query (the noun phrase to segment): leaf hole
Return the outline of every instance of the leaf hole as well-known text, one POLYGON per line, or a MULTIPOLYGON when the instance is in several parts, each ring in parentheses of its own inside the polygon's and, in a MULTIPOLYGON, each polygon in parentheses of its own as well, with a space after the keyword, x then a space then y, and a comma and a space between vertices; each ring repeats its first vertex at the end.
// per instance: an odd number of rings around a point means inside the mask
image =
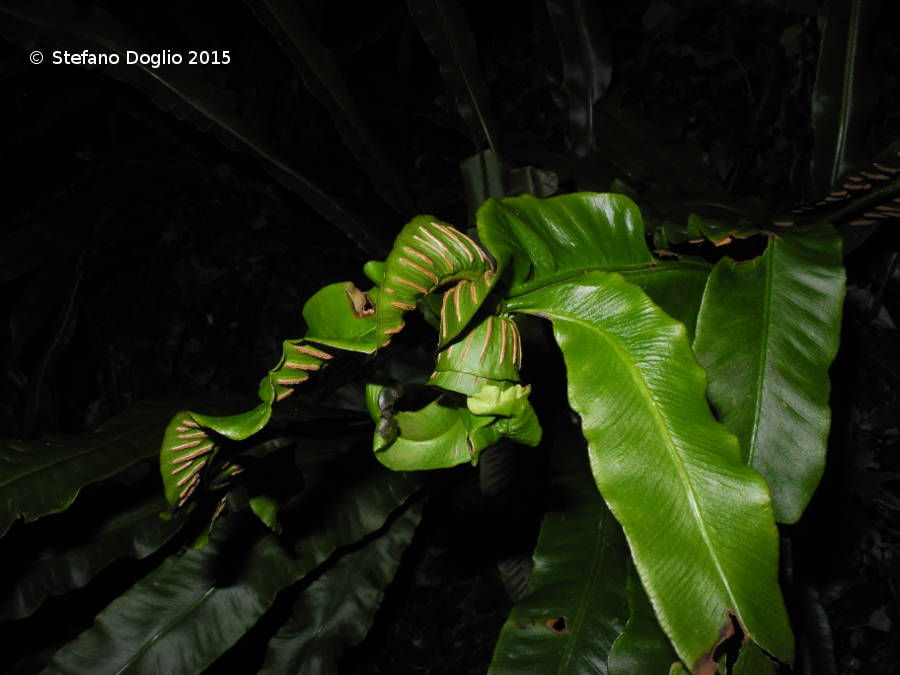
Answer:
POLYGON ((564 634, 568 633, 567 617, 561 615, 548 620, 545 622, 545 626, 552 632, 558 634, 564 634))

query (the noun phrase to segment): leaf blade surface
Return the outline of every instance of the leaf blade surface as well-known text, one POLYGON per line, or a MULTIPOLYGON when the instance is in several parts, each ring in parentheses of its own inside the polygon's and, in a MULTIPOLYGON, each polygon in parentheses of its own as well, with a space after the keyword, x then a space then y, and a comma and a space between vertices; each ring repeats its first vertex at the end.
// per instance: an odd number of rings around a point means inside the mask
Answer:
POLYGON ((519 298, 508 308, 550 318, 567 367, 569 403, 581 417, 596 484, 626 533, 640 577, 661 623, 681 658, 697 673, 715 672, 712 653, 734 614, 752 639, 787 662, 793 658, 793 641, 777 582, 777 535, 767 487, 760 476, 741 463, 737 440, 713 418, 705 399, 705 374, 693 358, 684 327, 659 310, 644 293, 615 274, 593 272, 575 281, 553 285, 519 298))

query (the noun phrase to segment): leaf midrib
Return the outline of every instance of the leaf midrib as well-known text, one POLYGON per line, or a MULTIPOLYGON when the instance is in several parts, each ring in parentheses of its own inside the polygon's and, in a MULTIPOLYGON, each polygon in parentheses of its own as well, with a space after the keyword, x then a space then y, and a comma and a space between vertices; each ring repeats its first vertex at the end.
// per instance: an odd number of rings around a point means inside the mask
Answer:
POLYGON ((567 672, 567 667, 575 650, 575 645, 580 634, 580 627, 584 620, 589 599, 593 597, 592 591, 598 580, 599 573, 604 567, 608 545, 609 531, 609 525, 602 513, 597 523, 601 528, 601 536, 596 540, 588 582, 577 606, 575 618, 573 622, 572 638, 566 644, 557 674, 563 675, 567 672))
POLYGON ((755 389, 751 432, 748 444, 746 464, 752 467, 757 448, 765 386, 765 373, 770 347, 771 298, 774 284, 775 250, 777 242, 773 241, 762 259, 765 266, 765 284, 763 296, 763 304, 761 320, 761 332, 757 357, 756 372, 756 381, 758 385, 755 389))
POLYGON ((645 383, 639 369, 627 356, 627 352, 606 332, 586 321, 566 315, 561 315, 550 311, 543 314, 548 318, 557 318, 586 328, 596 333, 609 344, 632 374, 632 381, 636 383, 639 393, 649 409, 671 458, 687 494, 692 514, 698 526, 698 529, 721 582, 735 610, 740 613, 738 603, 712 544, 712 539, 706 529, 699 507, 698 500, 682 460, 669 434, 665 419, 658 410, 655 399, 645 383))

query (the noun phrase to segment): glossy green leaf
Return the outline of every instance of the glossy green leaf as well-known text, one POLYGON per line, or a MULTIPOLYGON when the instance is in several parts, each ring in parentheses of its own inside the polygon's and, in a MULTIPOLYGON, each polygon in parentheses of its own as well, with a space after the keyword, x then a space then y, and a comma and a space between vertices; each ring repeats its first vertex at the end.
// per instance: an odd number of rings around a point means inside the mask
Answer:
POLYGON ((472 329, 466 337, 448 346, 439 352, 434 371, 427 383, 448 390, 471 395, 479 392, 487 380, 495 384, 520 382, 519 371, 522 361, 522 343, 518 328, 511 317, 489 316, 472 329))
POLYGON ((665 311, 686 325, 692 336, 710 265, 697 261, 663 261, 654 259, 647 247, 641 213, 630 197, 614 194, 581 193, 542 199, 525 196, 486 203, 479 212, 479 233, 482 240, 498 261, 499 272, 510 276, 510 295, 515 295, 568 278, 574 278, 594 269, 619 272, 629 281, 641 287, 665 311))
POLYGON ((387 467, 396 471, 411 471, 452 467, 467 462, 477 463, 478 452, 500 439, 501 432, 492 425, 495 418, 491 416, 475 416, 468 409, 457 407, 442 397, 419 410, 398 412, 394 417, 398 433, 396 437, 388 440, 376 433, 373 448, 379 461, 387 467))
POLYGON ((456 0, 407 0, 407 4, 423 38, 439 64, 441 73, 454 95, 459 113, 470 130, 473 138, 485 143, 496 156, 499 148, 497 126, 491 107, 489 91, 482 76, 472 30, 467 21, 462 8, 456 0))
POLYGON ((634 202, 623 195, 587 193, 578 193, 541 200, 528 195, 485 203, 478 213, 478 229, 481 240, 498 261, 498 272, 509 275, 509 293, 517 295, 550 283, 582 274, 586 270, 636 268, 656 264, 645 243, 641 214, 634 202))
POLYGON ((398 171, 382 149, 360 113, 332 54, 318 39, 297 4, 286 0, 245 0, 260 21, 270 31, 293 64, 311 93, 327 110, 345 144, 352 152, 386 202, 403 215, 409 215, 414 212, 413 202, 398 171))
POLYGON ((80 435, 49 437, 40 441, 0 440, 0 534, 4 534, 16 519, 23 518, 28 521, 68 508, 82 487, 109 477, 144 458, 151 457, 159 451, 159 441, 167 421, 182 402, 148 401, 135 406, 108 421, 94 433, 80 435))
POLYGON ((612 57, 609 33, 605 30, 600 15, 600 7, 594 3, 581 0, 547 0, 546 4, 561 52, 565 89, 568 96, 569 130, 571 150, 576 157, 589 157, 594 149, 594 104, 603 96, 610 84, 612 72, 612 57))
MULTIPOLYGON (((621 529, 598 494, 591 480, 581 438, 557 441, 551 460, 554 465, 554 488, 565 508, 549 512, 544 518, 533 558, 534 563, 525 599, 514 606, 498 638, 489 672, 493 675, 527 673, 607 673, 607 658, 610 647, 623 629, 628 610, 625 594, 627 548, 621 529)), ((558 429, 558 438, 565 433, 558 429)))
POLYGON ((593 272, 574 281, 553 285, 511 301, 508 309, 542 316, 552 321, 554 333, 567 365, 569 404, 581 416, 596 485, 626 533, 638 572, 661 624, 682 660, 696 673, 715 672, 712 653, 732 614, 739 620, 749 638, 787 662, 793 657, 793 641, 777 582, 777 533, 765 480, 741 463, 737 439, 713 418, 705 399, 706 376, 692 355, 685 328, 658 309, 642 291, 615 274, 593 272))
POLYGON ((276 500, 268 495, 258 495, 249 499, 249 505, 253 513, 271 530, 277 533, 281 531, 281 527, 278 523, 278 504, 276 500))
POLYGON ((628 599, 628 621, 623 631, 612 646, 608 658, 609 675, 630 675, 636 673, 656 673, 660 675, 667 673, 674 667, 676 672, 685 672, 668 638, 659 625, 650 602, 633 567, 629 566, 626 583, 628 599))
MULTIPOLYGON (((369 255, 377 255, 383 251, 383 245, 373 236, 371 229, 363 225, 340 204, 296 169, 247 126, 231 102, 210 82, 203 79, 201 69, 179 65, 152 67, 148 64, 126 64, 123 58, 121 64, 104 68, 115 77, 141 90, 159 107, 193 123, 202 131, 211 131, 226 144, 252 156, 277 180, 297 195, 369 255)), ((159 47, 148 44, 130 28, 98 6, 83 7, 67 0, 1 0, 0 12, 5 18, 2 33, 30 49, 36 44, 65 44, 70 51, 79 53, 86 48, 97 53, 114 52, 124 54, 127 49, 143 53, 155 53, 159 47)))
POLYGON ((479 308, 496 282, 496 276, 493 265, 482 248, 465 234, 432 216, 423 215, 416 217, 405 226, 398 236, 384 266, 384 277, 379 289, 377 304, 377 346, 385 346, 404 325, 402 318, 407 311, 413 310, 421 299, 446 284, 457 280, 457 284, 443 294, 440 317, 439 347, 445 345, 462 331, 479 308))
POLYGON ((154 552, 167 541, 182 527, 184 520, 180 515, 164 520, 158 515, 166 506, 160 495, 135 507, 119 513, 112 513, 94 528, 85 531, 85 536, 64 547, 53 541, 48 541, 45 549, 30 562, 27 569, 0 599, 0 621, 30 616, 47 597, 58 595, 83 587, 109 564, 120 558, 142 559, 154 552))
POLYGON ((358 550, 347 554, 302 592, 290 616, 270 641, 260 675, 280 675, 284 673, 338 673, 337 659, 345 649, 358 643, 366 634, 383 599, 386 588, 394 577, 404 551, 409 546, 421 517, 422 504, 412 505, 390 525, 388 530, 358 550))
MULTIPOLYGON (((373 438, 373 449, 379 461, 392 470, 414 471, 452 467, 469 461, 476 465, 481 451, 505 437, 535 447, 540 441, 542 432, 538 419, 528 400, 530 388, 516 385, 502 387, 486 384, 478 394, 467 398, 467 409, 456 405, 444 395, 417 411, 372 410, 372 417, 379 423, 373 438)), ((375 399, 383 388, 369 384, 370 400, 375 399)))
POLYGON ((813 181, 819 194, 823 194, 834 185, 839 177, 862 159, 871 115, 877 103, 873 66, 873 32, 877 25, 880 12, 880 0, 828 0, 824 5, 820 22, 821 38, 815 83, 812 95, 812 119, 814 138, 814 148, 811 166, 813 181))
POLYGON ((740 440, 743 460, 766 478, 770 486, 776 517, 780 522, 795 522, 801 515, 823 472, 830 419, 828 370, 839 343, 845 276, 841 259, 841 242, 829 225, 773 239, 763 256, 740 264, 726 258, 719 262, 710 276, 698 322, 694 350, 709 376, 709 397, 720 418, 740 440))
POLYGON ((168 502, 177 507, 183 506, 208 476, 216 476, 222 469, 234 472, 233 468, 215 462, 219 435, 234 440, 244 440, 261 430, 270 420, 273 405, 288 396, 312 374, 327 366, 333 357, 333 348, 364 353, 374 351, 376 326, 373 306, 370 297, 349 282, 327 285, 311 297, 304 306, 303 315, 309 329, 306 338, 284 341, 282 358, 261 382, 259 388, 260 403, 249 412, 227 416, 215 416, 186 411, 177 413, 166 428, 160 452, 160 469, 168 502))
POLYGON ((363 480, 349 483, 328 501, 320 517, 313 520, 295 550, 287 550, 272 534, 264 533, 249 549, 235 576, 227 581, 217 578, 216 570, 221 568, 223 555, 238 555, 242 552, 226 549, 233 527, 217 526, 207 546, 169 559, 104 609, 96 618, 93 627, 58 651, 44 673, 174 673, 200 672, 236 642, 258 619, 272 603, 279 590, 295 582, 326 560, 337 548, 353 543, 382 527, 389 515, 402 505, 418 484, 408 475, 376 469, 363 480))

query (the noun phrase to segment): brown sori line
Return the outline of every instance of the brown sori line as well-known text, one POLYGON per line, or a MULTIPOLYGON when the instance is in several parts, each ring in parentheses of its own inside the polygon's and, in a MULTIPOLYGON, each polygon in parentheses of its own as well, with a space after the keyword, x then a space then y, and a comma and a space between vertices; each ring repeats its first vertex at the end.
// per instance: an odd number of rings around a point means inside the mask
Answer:
MULTIPOLYGON (((815 206, 820 207, 825 206, 828 202, 824 201, 826 200, 820 200, 822 201, 817 201, 815 204, 815 206)), ((701 241, 703 240, 698 240, 698 242, 701 241)))
POLYGON ((782 227, 789 227, 794 225, 794 220, 776 220, 772 222, 775 226, 782 227))
POLYGON ((477 385, 481 378, 478 376, 474 376, 473 383, 473 385, 477 385))
POLYGON ((405 258, 400 257, 398 261, 412 267, 417 270, 425 274, 431 278, 436 285, 439 281, 437 276, 432 272, 426 269, 420 265, 405 258))
POLYGON ((474 336, 474 331, 470 332, 466 340, 463 351, 461 357, 461 361, 465 359, 468 350, 474 336))
POLYGON ((406 311, 410 311, 415 309, 415 305, 412 305, 408 303, 396 301, 390 302, 390 305, 402 310, 406 311))
POLYGON ((309 371, 316 371, 321 368, 320 364, 309 364, 299 363, 287 362, 283 365, 289 369, 309 371))
POLYGON ((461 293, 461 288, 465 281, 460 281, 454 289, 455 292, 454 297, 454 304, 457 321, 461 321, 460 297, 461 293))
POLYGON ((395 293, 394 289, 385 287, 387 288, 384 288, 385 292, 389 294, 395 294, 395 293))
POLYGON ((515 328, 517 345, 518 347, 518 360, 517 365, 520 369, 522 367, 523 350, 520 332, 517 325, 513 321, 513 325, 515 328))
POLYGON ((421 252, 409 246, 404 246, 404 250, 409 253, 418 257, 424 262, 430 266, 434 268, 434 263, 428 256, 421 252))
POLYGON ((890 205, 880 204, 875 207, 876 211, 877 210, 883 211, 895 214, 900 213, 900 209, 897 208, 890 205))
POLYGON ((489 285, 491 276, 493 276, 493 272, 490 270, 486 270, 484 273, 484 281, 486 285, 489 285))
POLYGON ((187 427, 178 426, 176 429, 177 432, 181 433, 189 431, 190 429, 187 427))
POLYGON ((864 171, 859 172, 865 177, 871 180, 877 180, 881 181, 890 180, 890 176, 883 173, 875 173, 864 171))
POLYGON ((865 218, 886 219, 891 217, 890 215, 885 213, 879 212, 865 212, 862 216, 865 218))
POLYGON ((191 438, 206 437, 206 432, 202 431, 198 431, 190 433, 179 434, 179 438, 184 439, 191 438))
POLYGON ((879 221, 868 219, 858 219, 849 222, 850 226, 864 226, 873 225, 879 221))
POLYGON ((514 321, 510 320, 510 324, 512 348, 512 352, 511 359, 514 366, 517 364, 517 341, 515 336, 517 332, 517 327, 514 321))
POLYGON ((199 484, 200 481, 199 476, 195 475, 193 480, 181 491, 176 507, 179 508, 184 505, 184 504, 194 491, 199 484))
POLYGON ((456 231, 452 228, 443 226, 435 222, 431 222, 431 225, 434 226, 451 238, 463 249, 468 259, 470 264, 474 262, 474 256, 467 246, 456 236, 456 231))
POLYGON ((452 344, 447 347, 446 352, 446 358, 448 359, 452 358, 452 352, 454 345, 455 344, 452 344))
POLYGON ((227 495, 225 495, 219 502, 215 511, 214 512, 211 520, 210 529, 212 528, 212 524, 216 521, 223 511, 226 505, 227 495))
POLYGON ((864 179, 860 176, 856 176, 852 175, 847 177, 848 180, 857 183, 861 183, 864 179))
POLYGON ((453 291, 448 291, 443 294, 440 319, 441 335, 443 337, 445 337, 447 333, 446 330, 446 306, 449 294, 449 293, 453 291))
POLYGON ((470 282, 470 296, 473 304, 477 304, 478 302, 476 292, 476 286, 475 282, 470 282))
POLYGON ((449 266, 451 270, 456 268, 444 254, 448 254, 451 252, 442 241, 436 237, 423 226, 419 226, 422 233, 433 241, 449 266))
POLYGON ((188 463, 180 466, 178 466, 173 470, 171 471, 170 475, 175 475, 188 468, 192 465, 188 463))
POLYGON ((488 317, 487 332, 484 344, 481 350, 478 361, 480 363, 482 362, 486 352, 490 339, 493 327, 493 316, 488 317))
POLYGON ((333 358, 333 356, 329 354, 319 350, 309 347, 298 345, 294 345, 294 348, 298 351, 305 354, 313 356, 317 358, 325 360, 329 360, 333 358))
POLYGON ((456 448, 454 445, 452 452, 452 459, 454 460, 457 458, 458 452, 457 446, 456 448))
MULTIPOLYGON (((214 447, 214 444, 210 443, 182 457, 173 460, 171 464, 179 464, 191 461, 197 457, 207 453, 214 447)), ((179 472, 182 469, 178 469, 179 472)))
POLYGON ((187 427, 195 428, 199 428, 200 425, 195 422, 188 420, 182 420, 181 425, 187 427))
POLYGON ((504 362, 506 347, 506 339, 507 327, 505 319, 501 318, 500 320, 501 326, 501 350, 499 360, 501 364, 504 362))
POLYGON ((832 197, 845 197, 849 195, 849 192, 845 190, 835 190, 830 193, 831 198, 832 197))
POLYGON ((276 383, 282 386, 292 386, 297 385, 307 380, 309 376, 305 376, 301 378, 289 378, 291 379, 284 378, 280 378, 275 380, 276 383))
POLYGON ((462 372, 463 371, 458 371, 455 379, 455 383, 458 384, 461 378, 462 372))
POLYGON ((405 322, 401 320, 401 323, 395 328, 385 330, 384 333, 389 335, 398 333, 403 330, 405 326, 405 322))
POLYGON ((428 295, 428 290, 421 286, 405 279, 400 277, 394 276, 393 280, 397 282, 408 286, 423 294, 424 295, 428 295))
POLYGON ((449 269, 453 271, 454 267, 450 260, 440 249, 430 242, 422 238, 417 235, 413 235, 413 238, 429 248, 440 256, 444 261, 449 269))
POLYGON ((437 374, 437 372, 436 370, 432 372, 428 379, 431 380, 435 378, 437 374))
POLYGON ((199 446, 203 441, 198 440, 190 442, 177 446, 170 448, 174 451, 178 451, 183 450, 190 448, 199 446))
POLYGON ((456 232, 467 240, 476 251, 483 262, 489 263, 493 267, 481 246, 480 246, 469 237, 469 236, 462 232, 457 230, 456 232))
POLYGON ((871 183, 848 183, 843 186, 849 190, 858 191, 867 190, 871 188, 871 183))
POLYGON ((884 173, 893 174, 900 172, 900 168, 894 167, 889 167, 882 165, 878 163, 873 163, 873 167, 884 173))
POLYGON ((283 392, 277 395, 276 400, 277 401, 279 402, 291 395, 295 391, 292 389, 288 389, 283 392))
POLYGON ((835 202, 842 201, 846 199, 846 197, 834 197, 829 195, 825 197, 825 201, 828 202, 835 202))
POLYGON ((189 472, 175 484, 180 487, 194 476, 207 462, 206 457, 194 465, 189 472))
POLYGON ((244 472, 246 470, 241 466, 235 466, 234 470, 231 472, 231 476, 238 475, 244 472))

